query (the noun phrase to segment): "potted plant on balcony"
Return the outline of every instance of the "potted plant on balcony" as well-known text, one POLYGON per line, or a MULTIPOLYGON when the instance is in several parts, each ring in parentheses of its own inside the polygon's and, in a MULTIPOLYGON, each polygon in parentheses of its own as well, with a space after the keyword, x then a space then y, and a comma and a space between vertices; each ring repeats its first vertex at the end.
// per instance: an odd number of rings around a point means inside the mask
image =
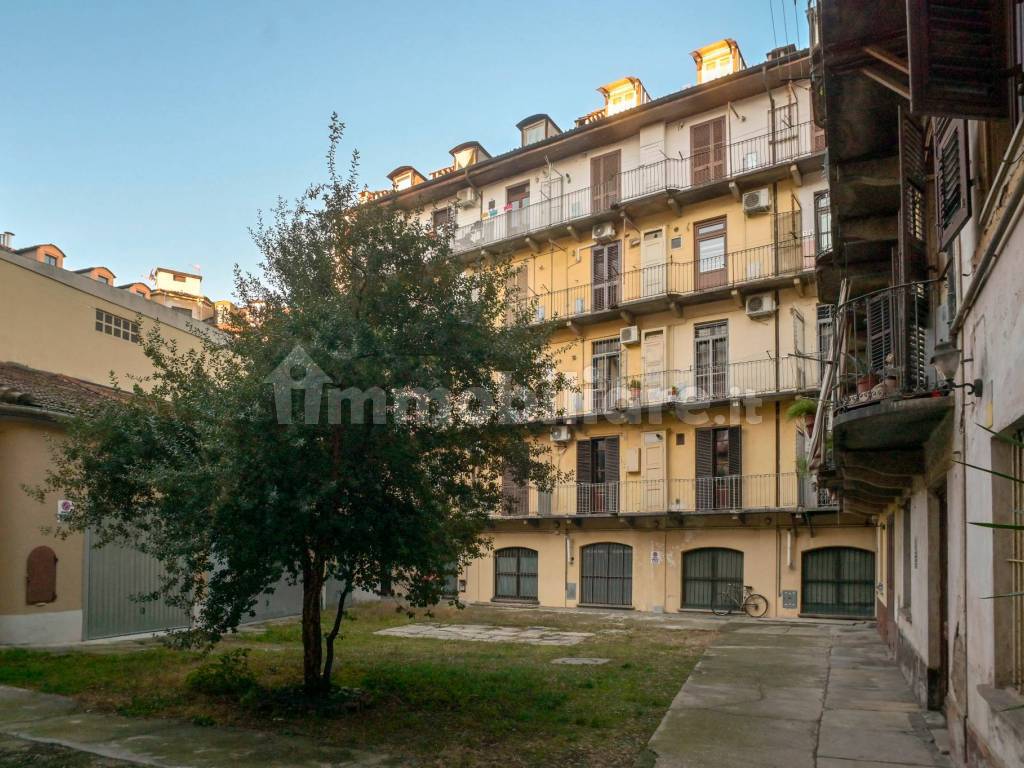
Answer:
POLYGON ((802 421, 804 434, 809 437, 813 432, 815 419, 818 408, 818 400, 810 398, 797 398, 789 407, 786 412, 786 417, 791 420, 799 419, 802 421))
POLYGON ((640 400, 642 384, 639 379, 633 379, 629 381, 628 386, 630 393, 631 402, 636 405, 640 400))
POLYGON ((678 386, 674 385, 670 387, 668 395, 668 399, 670 402, 674 402, 678 400, 680 395, 680 391, 678 386))

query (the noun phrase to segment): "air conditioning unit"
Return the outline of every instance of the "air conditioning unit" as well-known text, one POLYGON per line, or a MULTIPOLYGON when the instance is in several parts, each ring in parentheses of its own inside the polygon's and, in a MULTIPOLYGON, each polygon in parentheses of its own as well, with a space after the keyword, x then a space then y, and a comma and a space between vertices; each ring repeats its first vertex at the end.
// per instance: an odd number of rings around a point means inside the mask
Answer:
POLYGON ((571 441, 571 431, 569 427, 564 425, 551 427, 550 438, 552 442, 561 443, 565 443, 571 441))
POLYGON ((744 214, 748 215, 769 212, 771 209, 771 197, 769 188, 762 188, 744 193, 742 197, 744 214))
POLYGON ((774 298, 771 294, 765 293, 748 296, 745 303, 746 314, 750 317, 759 317, 772 314, 775 310, 774 298))
POLYGON ((457 201, 457 206, 460 208, 470 208, 477 205, 479 198, 477 192, 472 188, 466 188, 458 191, 456 195, 457 201))
POLYGON ((639 343, 640 339, 639 331, 637 326, 628 326, 620 329, 620 344, 625 345, 631 345, 639 343))
POLYGON ((599 224, 595 224, 592 229, 592 238, 598 242, 606 242, 615 238, 616 230, 614 222, 604 222, 599 224))

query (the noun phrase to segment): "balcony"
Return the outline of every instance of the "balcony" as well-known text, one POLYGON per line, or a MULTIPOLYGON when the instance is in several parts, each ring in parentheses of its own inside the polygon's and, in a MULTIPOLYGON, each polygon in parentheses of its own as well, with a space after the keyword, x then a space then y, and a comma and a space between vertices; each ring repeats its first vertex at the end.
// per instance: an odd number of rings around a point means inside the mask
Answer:
POLYGON ((535 487, 517 487, 503 490, 504 502, 500 517, 566 517, 634 515, 738 514, 751 511, 778 510, 835 509, 830 494, 818 492, 806 477, 793 473, 777 474, 760 474, 668 480, 641 480, 606 483, 569 483, 556 485, 549 491, 542 491, 535 487))
POLYGON ((610 218, 622 209, 668 195, 678 202, 687 202, 728 193, 728 182, 733 181, 765 182, 771 177, 766 171, 810 158, 823 152, 824 146, 812 123, 806 123, 713 147, 684 158, 670 158, 616 174, 613 180, 528 204, 457 228, 454 233, 453 250, 456 254, 466 254, 502 243, 512 246, 513 241, 573 234, 572 226, 610 218))
POLYGON ((709 404, 752 396, 805 392, 817 388, 820 380, 819 362, 812 358, 791 355, 775 359, 764 359, 677 370, 671 370, 583 383, 578 389, 560 392, 552 408, 552 417, 571 419, 614 412, 676 405, 690 407, 701 404, 709 404))
POLYGON ((673 301, 686 301, 690 296, 706 299, 715 294, 727 294, 736 287, 758 284, 784 283, 799 275, 812 272, 815 267, 816 239, 814 235, 803 235, 775 243, 726 253, 711 263, 707 261, 666 262, 620 273, 613 281, 596 287, 589 283, 558 290, 536 293, 522 301, 534 304, 533 315, 536 322, 568 320, 583 322, 596 322, 621 313, 655 310, 666 307, 673 301))
POLYGON ((856 298, 837 307, 834 325, 837 343, 833 358, 837 377, 827 397, 832 407, 833 465, 824 472, 828 485, 843 495, 845 503, 866 513, 876 513, 901 495, 924 470, 926 446, 931 435, 952 412, 952 398, 938 382, 930 363, 935 341, 934 296, 940 281, 920 281, 876 291, 856 298))

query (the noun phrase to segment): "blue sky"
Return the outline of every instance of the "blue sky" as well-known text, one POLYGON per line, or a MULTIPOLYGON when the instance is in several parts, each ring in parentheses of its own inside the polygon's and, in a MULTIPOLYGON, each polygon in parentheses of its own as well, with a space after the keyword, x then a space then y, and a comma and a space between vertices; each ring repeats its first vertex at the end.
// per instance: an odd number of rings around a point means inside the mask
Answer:
POLYGON ((760 61, 776 43, 797 42, 797 13, 801 47, 807 44, 802 0, 668 0, 664 2, 377 2, 20 2, 5 0, 0 82, 4 117, 0 122, 0 228, 16 232, 15 246, 52 241, 64 249, 69 269, 105 264, 125 283, 142 278, 156 265, 203 272, 205 290, 213 299, 231 296, 233 264, 253 269, 259 259, 247 230, 278 196, 293 197, 323 175, 328 115, 336 109, 348 125, 343 151, 360 150, 362 179, 373 189, 388 185, 384 175, 399 164, 411 163, 425 173, 448 163, 450 147, 474 138, 495 154, 517 144, 516 122, 534 112, 548 112, 562 128, 601 103, 595 87, 624 75, 638 75, 655 98, 695 82, 690 50, 725 36, 737 39, 749 65, 760 61))

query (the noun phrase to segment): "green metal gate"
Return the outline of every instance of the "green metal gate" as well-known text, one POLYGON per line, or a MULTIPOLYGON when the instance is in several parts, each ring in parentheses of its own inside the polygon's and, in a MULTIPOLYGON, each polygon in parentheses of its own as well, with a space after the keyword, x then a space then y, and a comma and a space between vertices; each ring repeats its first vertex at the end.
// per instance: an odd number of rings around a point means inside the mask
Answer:
POLYGON ((875 604, 875 554, 870 551, 847 547, 829 547, 804 552, 802 559, 802 614, 818 616, 870 618, 874 616, 875 604))
POLYGON ((611 543, 601 543, 582 547, 581 562, 582 604, 617 606, 632 606, 632 548, 626 545, 611 543))
POLYGON ((743 552, 722 548, 706 548, 688 551, 683 554, 683 608, 696 609, 711 609, 714 598, 727 590, 741 589, 743 582, 743 552))
POLYGON ((141 602, 132 598, 158 590, 164 570, 160 562, 151 556, 134 549, 111 544, 98 548, 92 546, 91 536, 87 534, 86 549, 86 565, 87 581, 85 611, 85 640, 187 627, 190 621, 186 611, 168 605, 162 600, 141 602))

